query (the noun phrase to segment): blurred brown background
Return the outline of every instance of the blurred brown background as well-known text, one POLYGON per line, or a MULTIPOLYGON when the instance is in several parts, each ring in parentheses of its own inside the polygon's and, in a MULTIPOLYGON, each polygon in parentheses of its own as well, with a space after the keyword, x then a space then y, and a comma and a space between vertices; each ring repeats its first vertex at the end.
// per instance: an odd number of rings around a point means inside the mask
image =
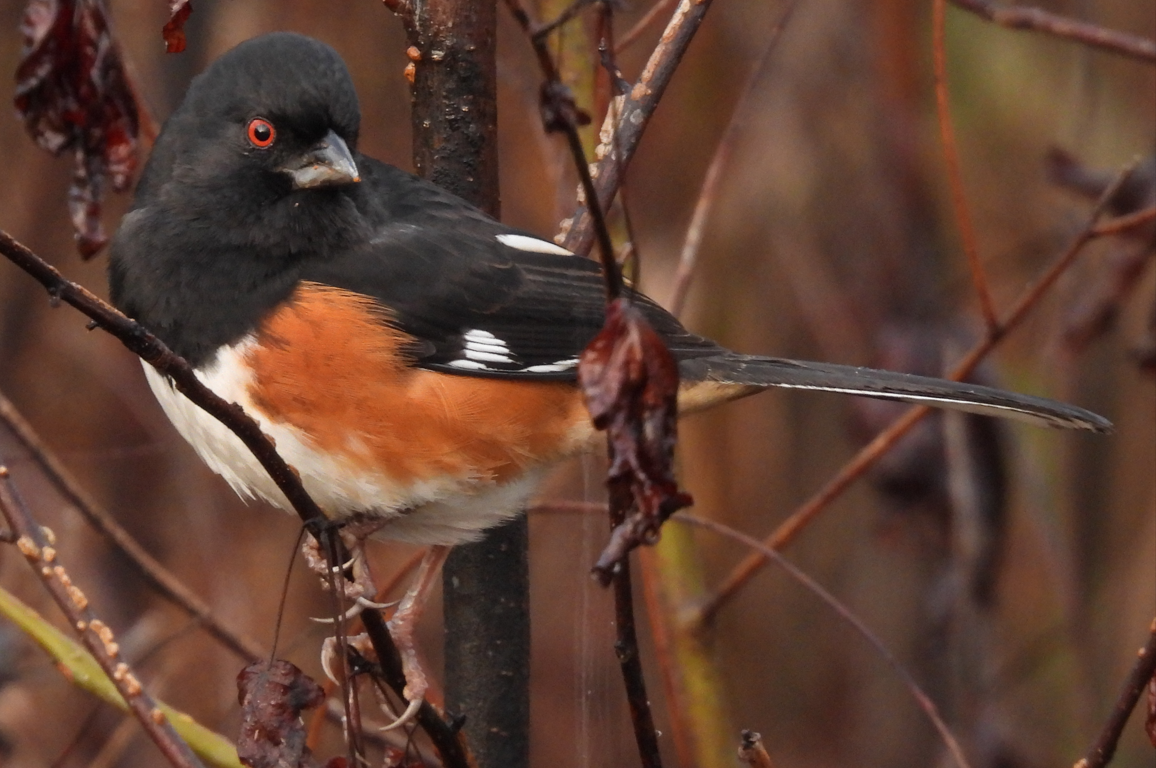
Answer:
MULTIPOLYGON (((1077 352, 1064 340, 1074 312, 1136 240, 1097 242, 994 356, 983 375, 1008 387, 1077 402, 1114 420, 1115 435, 1090 437, 1002 424, 998 436, 974 425, 945 447, 941 422, 933 422, 820 517, 787 554, 854 609, 931 693, 980 768, 1068 765, 1087 748, 1107 714, 1156 608, 1156 397, 1130 352, 1150 333, 1154 283, 1152 265, 1120 309, 1117 325, 1077 352), (970 569, 958 546, 964 522, 996 541, 993 571, 970 569), (963 487, 993 498, 965 510, 963 487), (976 578, 991 580, 985 598, 974 599, 976 578)), ((706 236, 686 318, 690 327, 746 352, 943 371, 983 330, 947 197, 932 91, 930 4, 906 0, 866 3, 802 0, 749 104, 706 236)), ((246 507, 200 463, 164 420, 132 355, 67 308, 52 309, 41 289, 6 262, 0 262, 0 387, 122 524, 211 603, 221 619, 268 644, 297 532, 295 518, 257 504, 246 507)), ((1156 149, 1156 73, 1150 66, 1035 34, 1011 32, 948 9, 948 62, 965 183, 997 305, 1005 308, 1066 244, 1091 203, 1048 182, 1044 161, 1050 146, 1064 147, 1090 166, 1111 169, 1156 149)), ((758 730, 779 766, 927 766, 941 764, 942 745, 891 670, 829 610, 778 572, 768 569, 722 609, 712 636, 734 727, 758 730)), ((612 646, 610 596, 586 575, 606 535, 604 520, 549 513, 532 519, 534 766, 616 768, 636 761, 612 646)), ((405 45, 400 23, 377 2, 196 1, 185 54, 165 56, 160 35, 168 4, 151 0, 112 0, 111 14, 144 98, 162 119, 203 64, 243 39, 278 28, 306 32, 333 44, 348 61, 363 101, 362 151, 410 168, 405 45)), ((824 394, 771 393, 686 421, 679 456, 696 511, 762 537, 814 491, 894 413, 824 394)), ((705 169, 782 6, 746 0, 717 0, 644 138, 626 186, 647 292, 664 301, 705 169)), ((63 560, 157 695, 231 737, 237 728, 234 678, 242 664, 160 599, 69 510, 0 428, 0 455, 36 512, 58 534, 63 560)), ((161 759, 136 726, 69 685, 32 644, 0 622, 0 728, 5 766, 155 766, 161 759)), ((572 208, 574 184, 562 144, 541 134, 535 102, 539 77, 527 44, 499 13, 500 144, 504 219, 547 235, 572 208)), ((71 277, 104 295, 104 258, 81 264, 64 210, 71 165, 37 150, 10 109, 0 118, 0 225, 71 277)), ((298 567, 281 632, 281 652, 317 677, 321 629, 306 618, 327 614, 328 601, 298 567)), ((1149 37, 1156 35, 1156 3, 1071 0, 1044 6, 1149 37)), ((59 615, 14 549, 0 550, 0 583, 54 619, 59 615)), ((599 461, 587 460, 563 471, 546 496, 599 499, 599 461)), ((746 551, 697 532, 707 584, 717 583, 746 551)), ((21 2, 7 0, 0 16, 0 71, 17 67, 21 2)), ((1152 752, 1134 715, 1114 766, 1151 766, 1152 752)), ((635 78, 662 25, 621 56, 627 78, 635 78)), ((401 546, 380 545, 375 556, 383 574, 410 554, 401 546)), ((432 664, 440 664, 437 608, 423 629, 432 664)), ((654 665, 650 680, 672 765, 676 763, 654 665)), ((631 1, 618 14, 617 29, 627 29, 648 7, 631 1)), ((109 200, 104 222, 113 229, 128 200, 109 200)))

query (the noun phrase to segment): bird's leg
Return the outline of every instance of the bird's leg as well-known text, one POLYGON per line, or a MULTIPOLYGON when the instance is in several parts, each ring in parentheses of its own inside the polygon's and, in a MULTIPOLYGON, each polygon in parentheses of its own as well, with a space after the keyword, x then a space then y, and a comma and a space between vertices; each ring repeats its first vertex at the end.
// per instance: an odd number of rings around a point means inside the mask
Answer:
POLYGON ((449 546, 431 546, 424 555, 414 579, 387 625, 400 657, 406 684, 402 694, 409 703, 407 709, 398 719, 383 730, 397 728, 413 719, 424 700, 428 687, 428 679, 420 663, 414 640, 414 629, 450 550, 449 546))
MULTIPOLYGON (((352 578, 342 578, 338 579, 346 599, 354 603, 346 612, 344 618, 349 621, 366 608, 383 609, 390 607, 393 603, 377 603, 372 600, 376 593, 364 547, 365 539, 381 527, 381 521, 371 527, 361 520, 341 527, 341 536, 350 557, 347 562, 334 566, 337 571, 344 572, 349 571, 352 578)), ((302 552, 310 569, 322 576, 322 585, 326 590, 330 587, 327 558, 321 551, 319 542, 313 536, 307 536, 302 543, 302 552)), ((313 619, 320 623, 332 623, 336 619, 313 619)))

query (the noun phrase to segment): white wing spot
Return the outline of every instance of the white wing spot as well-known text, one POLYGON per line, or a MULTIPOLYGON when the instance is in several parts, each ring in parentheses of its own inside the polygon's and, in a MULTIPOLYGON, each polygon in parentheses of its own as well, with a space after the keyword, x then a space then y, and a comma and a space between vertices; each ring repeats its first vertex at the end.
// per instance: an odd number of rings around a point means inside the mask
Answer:
POLYGON ((463 351, 466 358, 470 360, 508 364, 513 362, 508 355, 503 353, 495 354, 490 352, 480 351, 474 349, 470 347, 466 347, 463 351))
POLYGON ((579 361, 576 357, 551 364, 545 364, 530 366, 524 369, 523 372, 534 373, 549 373, 562 372, 568 370, 577 366, 579 361))
POLYGON ((570 251, 555 244, 535 237, 513 234, 497 234, 496 239, 506 246, 523 251, 557 255, 574 255, 570 251))
POLYGON ((487 366, 481 363, 470 360, 460 359, 455 359, 447 363, 448 366, 459 368, 473 370, 487 370, 487 366))

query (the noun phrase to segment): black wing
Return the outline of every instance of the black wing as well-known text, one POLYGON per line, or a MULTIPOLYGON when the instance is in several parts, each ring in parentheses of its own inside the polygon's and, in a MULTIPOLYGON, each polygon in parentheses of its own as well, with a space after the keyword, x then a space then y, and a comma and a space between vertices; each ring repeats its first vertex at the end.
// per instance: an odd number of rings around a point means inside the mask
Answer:
MULTIPOLYGON (((365 164, 369 171, 361 184, 370 184, 371 217, 379 222, 368 245, 327 262, 306 266, 300 278, 344 288, 375 298, 390 310, 399 328, 416 339, 415 362, 422 367, 464 375, 570 381, 576 377, 577 357, 604 324, 605 296, 600 266, 592 260, 577 257, 541 238, 506 227, 440 190, 389 167, 365 164)), ((679 358, 723 354, 724 348, 686 331, 674 317, 640 294, 637 303, 679 358)))

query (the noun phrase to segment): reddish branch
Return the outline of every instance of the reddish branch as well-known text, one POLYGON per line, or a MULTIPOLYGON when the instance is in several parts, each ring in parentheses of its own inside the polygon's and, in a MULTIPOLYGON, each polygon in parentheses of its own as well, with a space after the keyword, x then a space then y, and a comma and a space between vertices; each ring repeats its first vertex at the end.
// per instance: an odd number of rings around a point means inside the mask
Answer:
MULTIPOLYGON (((1086 244, 1096 237, 1096 224, 1116 192, 1136 168, 1134 163, 1119 173, 1097 202, 1084 225, 1065 249, 1039 279, 1025 290, 1003 320, 988 330, 987 335, 969 351, 950 373, 949 379, 961 380, 970 374, 1007 334, 1018 326, 1065 271, 1069 268, 1086 244)), ((925 405, 910 409, 859 451, 823 488, 794 512, 763 541, 770 549, 779 550, 791 543, 810 522, 864 473, 931 410, 925 405)), ((767 560, 764 554, 752 553, 734 568, 719 588, 698 610, 697 621, 709 623, 725 603, 732 597, 760 570, 767 560)))
POLYGON ((252 661, 266 654, 256 641, 222 624, 204 601, 190 590, 172 573, 153 557, 104 509, 91 497, 57 457, 48 449, 32 427, 5 396, 0 392, 0 420, 64 498, 70 504, 114 547, 122 553, 160 594, 182 608, 213 636, 244 659, 252 661))
POLYGON ((618 40, 615 46, 615 52, 620 53, 628 48, 642 36, 659 17, 661 13, 669 8, 673 0, 657 0, 640 20, 618 40))
MULTIPOLYGON (((100 327, 118 339, 125 346, 170 379, 187 398, 220 421, 242 440, 285 496, 311 533, 321 538, 331 531, 331 525, 316 504, 304 489, 296 472, 280 457, 272 443, 262 432, 258 424, 237 405, 224 400, 203 385, 185 360, 171 351, 153 334, 81 286, 66 279, 54 268, 7 233, 0 229, 0 253, 43 285, 55 301, 63 300, 92 319, 95 327, 100 327)), ((446 766, 464 767, 469 765, 464 746, 433 707, 426 702, 418 713, 418 721, 434 741, 446 766)), ((377 611, 365 610, 363 618, 380 659, 397 656, 383 619, 377 611)), ((388 682, 400 695, 405 685, 403 675, 400 687, 395 676, 388 682)))
POLYGON ((933 51, 937 117, 947 169, 953 207, 967 260, 986 326, 990 330, 995 328, 998 322, 996 312, 985 272, 979 254, 975 230, 966 199, 957 144, 950 112, 946 57, 945 28, 946 0, 933 0, 933 51))
POLYGON ((6 467, 0 465, 0 511, 17 537, 16 546, 28 561, 89 651, 121 695, 132 713, 139 721, 171 765, 181 768, 199 768, 203 764, 175 731, 155 702, 144 690, 136 675, 120 655, 113 631, 89 609, 88 599, 68 575, 57 554, 54 537, 50 531, 37 523, 17 493, 6 467))
POLYGON ((987 0, 950 0, 954 6, 979 16, 998 25, 1012 29, 1036 31, 1071 40, 1106 51, 1156 64, 1156 42, 1140 36, 1122 32, 1052 13, 1038 8, 1021 6, 1009 6, 987 0))
POLYGON ((739 542, 756 551, 759 558, 774 562, 796 581, 817 596, 841 618, 855 629, 899 676, 919 706, 924 712, 961 768, 971 768, 957 740, 941 717, 933 700, 922 689, 911 675, 883 644, 879 638, 846 606, 814 580, 787 560, 773 548, 741 532, 715 521, 696 517, 685 512, 680 512, 673 515, 674 520, 704 528, 739 542))
POLYGON ((1113 711, 1096 741, 1084 758, 1077 762, 1073 768, 1101 768, 1109 762, 1114 755, 1124 727, 1144 690, 1156 677, 1156 618, 1150 626, 1150 633, 1145 646, 1140 649, 1135 663, 1126 680, 1113 711))
POLYGON ((798 0, 792 0, 769 31, 762 52, 749 73, 729 122, 716 148, 702 185, 686 235, 674 278, 674 285, 668 309, 676 316, 681 315, 696 265, 706 223, 716 198, 723 170, 728 164, 740 131, 745 125, 756 84, 765 70, 786 26, 798 4, 798 0))

